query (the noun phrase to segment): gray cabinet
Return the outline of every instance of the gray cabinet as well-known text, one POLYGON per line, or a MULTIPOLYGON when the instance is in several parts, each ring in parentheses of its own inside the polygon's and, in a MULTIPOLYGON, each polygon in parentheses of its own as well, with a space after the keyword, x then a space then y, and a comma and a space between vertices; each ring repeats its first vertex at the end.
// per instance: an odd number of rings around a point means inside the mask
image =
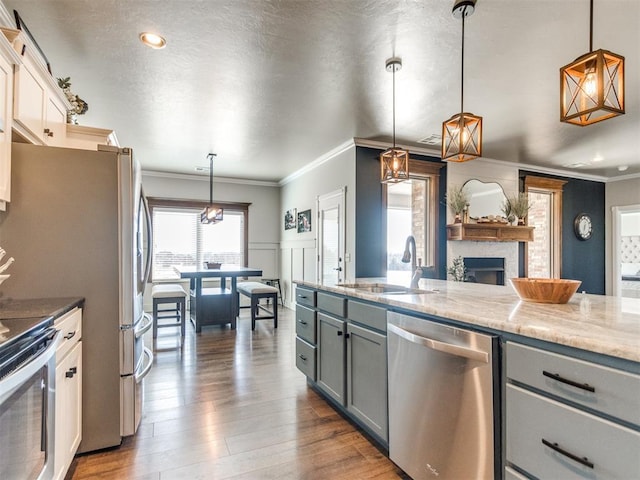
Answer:
POLYGON ((387 374, 387 344, 385 335, 349 322, 347 326, 347 410, 381 438, 386 441, 388 437, 387 374))
POLYGON ((347 415, 386 445, 388 438, 387 340, 386 335, 386 308, 327 292, 297 286, 296 295, 296 367, 304 373, 317 389, 341 408, 347 415))
POLYGON ((638 421, 640 390, 640 376, 566 356, 508 341, 506 349, 506 453, 507 469, 516 470, 538 478, 573 478, 577 479, 640 478, 640 428, 638 421))
POLYGON ((316 381, 316 363, 317 357, 316 334, 316 291, 298 286, 296 290, 296 365, 298 369, 312 381, 316 381))
POLYGON ((316 381, 319 388, 341 405, 346 406, 345 389, 345 340, 346 322, 322 313, 318 313, 317 320, 317 347, 318 345, 317 377, 316 381))

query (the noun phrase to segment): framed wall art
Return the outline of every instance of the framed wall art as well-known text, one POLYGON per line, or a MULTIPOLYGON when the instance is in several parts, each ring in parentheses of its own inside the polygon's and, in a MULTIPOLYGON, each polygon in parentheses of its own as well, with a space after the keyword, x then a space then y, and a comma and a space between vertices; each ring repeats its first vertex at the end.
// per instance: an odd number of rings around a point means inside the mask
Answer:
POLYGON ((310 232, 311 230, 311 211, 310 209, 298 213, 297 222, 297 233, 310 232))
POLYGON ((295 229, 296 227, 296 209, 290 209, 285 212, 284 221, 284 229, 286 230, 295 229))

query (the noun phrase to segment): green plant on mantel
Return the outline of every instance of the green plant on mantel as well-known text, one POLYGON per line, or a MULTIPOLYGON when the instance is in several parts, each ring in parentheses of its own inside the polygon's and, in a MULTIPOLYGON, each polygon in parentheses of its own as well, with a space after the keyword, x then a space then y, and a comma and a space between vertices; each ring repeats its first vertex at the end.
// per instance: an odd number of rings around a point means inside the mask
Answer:
POLYGON ((462 257, 459 256, 453 260, 452 266, 447 269, 447 273, 451 276, 454 281, 460 282, 464 282, 466 279, 467 270, 462 257))
POLYGON ((447 205, 450 208, 454 215, 458 216, 462 213, 469 203, 467 195, 462 186, 458 185, 452 185, 448 190, 445 196, 447 205))
POLYGON ((502 206, 502 210, 508 218, 510 215, 515 215, 518 219, 523 221, 527 215, 530 208, 528 194, 523 192, 513 195, 507 196, 502 206))

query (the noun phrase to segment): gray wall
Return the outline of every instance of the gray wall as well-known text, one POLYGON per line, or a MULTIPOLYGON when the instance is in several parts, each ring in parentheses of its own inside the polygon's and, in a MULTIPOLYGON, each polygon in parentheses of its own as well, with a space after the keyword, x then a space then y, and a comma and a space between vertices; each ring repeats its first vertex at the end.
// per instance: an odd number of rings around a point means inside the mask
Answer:
MULTIPOLYGON (((264 278, 279 278, 279 230, 281 223, 280 208, 280 186, 272 183, 248 181, 244 182, 226 179, 218 179, 214 177, 213 200, 218 201, 250 203, 248 229, 248 266, 262 269, 264 278)), ((154 172, 143 172, 143 186, 146 196, 151 197, 209 201, 209 176, 172 175, 154 172)), ((150 308, 150 295, 145 294, 145 310, 150 308)))
POLYGON ((293 281, 297 280, 316 281, 317 255, 317 216, 316 205, 317 197, 346 187, 345 250, 347 261, 345 261, 345 278, 348 282, 356 277, 353 262, 355 246, 355 145, 351 143, 340 148, 313 164, 313 168, 292 179, 286 179, 282 188, 278 224, 281 237, 281 259, 280 278, 286 293, 286 303, 293 306, 293 281), (299 212, 309 209, 312 211, 312 232, 299 233, 294 229, 284 231, 284 217, 286 210, 295 209, 299 212))

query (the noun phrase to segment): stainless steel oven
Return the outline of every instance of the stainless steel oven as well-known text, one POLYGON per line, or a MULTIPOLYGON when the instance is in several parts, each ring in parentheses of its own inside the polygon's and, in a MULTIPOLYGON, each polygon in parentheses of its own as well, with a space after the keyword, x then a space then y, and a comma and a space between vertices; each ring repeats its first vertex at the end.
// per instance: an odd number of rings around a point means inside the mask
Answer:
POLYGON ((12 480, 51 479, 54 472, 54 464, 55 354, 59 335, 53 327, 46 327, 31 333, 8 345, 3 345, 0 351, 0 478, 4 480, 12 480))

